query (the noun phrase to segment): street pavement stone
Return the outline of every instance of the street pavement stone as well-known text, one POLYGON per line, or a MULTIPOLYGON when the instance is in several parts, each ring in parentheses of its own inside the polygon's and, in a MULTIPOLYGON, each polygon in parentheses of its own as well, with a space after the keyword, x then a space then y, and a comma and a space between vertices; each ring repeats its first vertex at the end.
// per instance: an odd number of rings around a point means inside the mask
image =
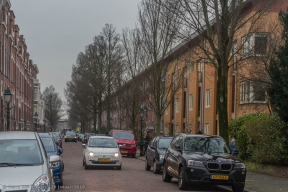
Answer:
MULTIPOLYGON (((118 170, 111 168, 94 168, 86 171, 82 165, 82 153, 83 149, 80 142, 76 143, 70 143, 63 143, 63 153, 62 158, 65 164, 65 169, 63 173, 64 184, 63 188, 57 191, 78 192, 85 191, 90 192, 113 192, 160 191, 179 191, 176 178, 169 183, 164 183, 162 180, 161 175, 152 173, 152 171, 145 171, 145 156, 140 157, 138 151, 135 158, 123 156, 122 170, 118 170)), ((288 185, 287 179, 268 176, 259 174, 249 173, 248 172, 246 180, 246 191, 255 192, 270 192, 279 191, 288 192, 288 185)), ((201 192, 214 192, 218 191, 225 192, 232 192, 231 187, 213 186, 199 186, 191 189, 188 191, 201 192)))

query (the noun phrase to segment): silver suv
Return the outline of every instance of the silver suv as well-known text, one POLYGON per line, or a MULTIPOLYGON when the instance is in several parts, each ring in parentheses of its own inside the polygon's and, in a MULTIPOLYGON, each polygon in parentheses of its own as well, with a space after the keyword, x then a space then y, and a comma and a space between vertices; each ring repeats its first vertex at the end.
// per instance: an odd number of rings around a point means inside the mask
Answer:
POLYGON ((53 155, 48 159, 45 149, 37 133, 33 132, 16 132, 0 132, 0 192, 11 191, 24 191, 35 192, 42 191, 53 192, 55 191, 55 187, 53 179, 53 174, 51 168, 54 163, 61 161, 59 155, 53 155))

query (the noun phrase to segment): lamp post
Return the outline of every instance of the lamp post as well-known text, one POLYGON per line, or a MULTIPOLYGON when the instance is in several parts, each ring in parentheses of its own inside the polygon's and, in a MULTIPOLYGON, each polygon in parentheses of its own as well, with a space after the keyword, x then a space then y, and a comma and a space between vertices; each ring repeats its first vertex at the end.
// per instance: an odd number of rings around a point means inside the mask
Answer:
POLYGON ((7 109, 6 107, 7 111, 7 130, 5 131, 10 131, 10 108, 11 110, 10 105, 10 103, 12 99, 12 95, 13 95, 11 92, 9 87, 7 87, 4 92, 3 94, 4 96, 4 100, 7 104, 7 109))
POLYGON ((35 132, 37 132, 37 121, 38 115, 36 111, 34 114, 34 118, 36 119, 35 124, 35 132))
POLYGON ((140 138, 141 136, 140 141, 140 156, 144 156, 143 143, 142 128, 142 124, 144 113, 144 109, 141 107, 139 111, 140 113, 140 138))
POLYGON ((46 131, 46 126, 45 128, 46 120, 46 119, 43 120, 44 126, 44 134, 46 131))

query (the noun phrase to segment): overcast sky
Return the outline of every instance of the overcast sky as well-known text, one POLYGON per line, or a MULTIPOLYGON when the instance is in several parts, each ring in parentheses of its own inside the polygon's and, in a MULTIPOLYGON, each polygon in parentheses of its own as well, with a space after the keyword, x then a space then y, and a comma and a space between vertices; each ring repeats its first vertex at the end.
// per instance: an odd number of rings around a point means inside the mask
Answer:
POLYGON ((86 45, 92 43, 94 36, 99 35, 102 29, 106 23, 114 25, 120 34, 122 29, 128 27, 133 29, 137 21, 138 3, 141 0, 10 0, 16 19, 15 22, 20 27, 20 34, 24 35, 30 56, 34 63, 38 65, 39 70, 38 79, 40 80, 42 92, 48 85, 53 85, 63 101, 65 99, 64 90, 67 81, 71 80, 71 74, 72 64, 75 64, 78 53, 84 50, 86 45))

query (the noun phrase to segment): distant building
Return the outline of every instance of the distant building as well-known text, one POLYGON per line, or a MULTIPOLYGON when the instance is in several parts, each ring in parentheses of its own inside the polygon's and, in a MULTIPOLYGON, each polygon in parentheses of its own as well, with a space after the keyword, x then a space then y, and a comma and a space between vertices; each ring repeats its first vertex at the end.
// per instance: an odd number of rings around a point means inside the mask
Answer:
POLYGON ((67 119, 60 119, 58 122, 57 128, 59 131, 63 131, 64 130, 65 131, 70 130, 69 124, 69 120, 67 119))

